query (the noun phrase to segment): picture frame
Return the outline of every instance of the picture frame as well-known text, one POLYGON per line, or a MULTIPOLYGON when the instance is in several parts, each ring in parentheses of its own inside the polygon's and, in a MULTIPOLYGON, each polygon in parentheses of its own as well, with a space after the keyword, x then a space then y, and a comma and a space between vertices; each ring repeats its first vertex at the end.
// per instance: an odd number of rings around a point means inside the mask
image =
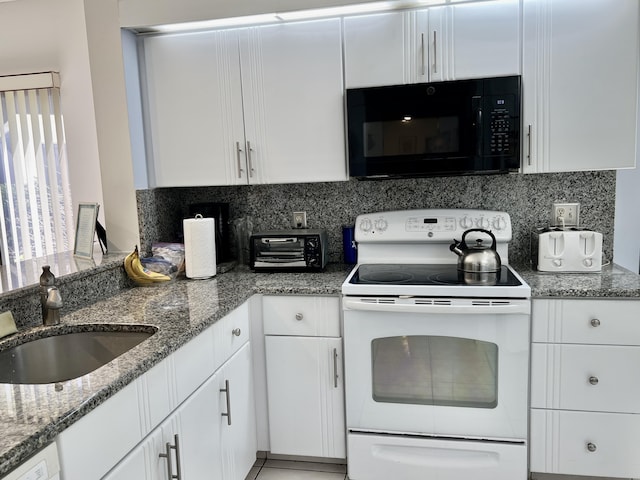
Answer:
POLYGON ((81 258, 93 259, 93 247, 96 230, 96 224, 99 208, 99 203, 79 203, 78 208, 75 237, 74 250, 74 256, 81 258))

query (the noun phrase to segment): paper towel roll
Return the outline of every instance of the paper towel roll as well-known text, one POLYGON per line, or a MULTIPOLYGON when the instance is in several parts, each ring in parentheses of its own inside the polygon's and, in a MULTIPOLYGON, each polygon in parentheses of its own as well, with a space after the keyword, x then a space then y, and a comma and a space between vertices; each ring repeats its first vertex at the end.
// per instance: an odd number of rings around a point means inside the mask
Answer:
POLYGON ((212 218, 202 218, 199 214, 195 218, 183 220, 185 252, 185 264, 186 276, 189 278, 198 279, 209 278, 216 274, 215 228, 215 220, 212 218))

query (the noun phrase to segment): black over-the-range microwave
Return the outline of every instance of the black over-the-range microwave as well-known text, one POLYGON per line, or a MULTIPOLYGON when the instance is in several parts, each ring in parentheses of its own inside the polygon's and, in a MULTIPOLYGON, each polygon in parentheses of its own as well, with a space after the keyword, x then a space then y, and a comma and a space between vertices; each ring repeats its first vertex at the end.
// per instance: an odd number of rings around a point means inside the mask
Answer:
POLYGON ((520 76, 502 77, 351 89, 346 91, 349 165, 351 177, 363 178, 413 177, 447 175, 504 173, 518 170, 520 166, 520 118, 521 86, 520 76))

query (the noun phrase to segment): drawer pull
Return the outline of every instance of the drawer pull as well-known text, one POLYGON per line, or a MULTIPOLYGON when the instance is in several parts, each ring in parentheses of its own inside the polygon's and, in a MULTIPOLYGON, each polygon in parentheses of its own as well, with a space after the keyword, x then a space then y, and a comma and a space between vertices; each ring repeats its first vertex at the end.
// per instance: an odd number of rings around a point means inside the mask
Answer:
POLYGON ((589 442, 588 444, 587 442, 587 450, 590 452, 595 452, 597 450, 597 446, 593 443, 589 442))
POLYGON ((598 377, 592 376, 590 376, 589 379, 589 383, 592 385, 597 385, 599 381, 598 377))
POLYGON ((595 318, 590 321, 592 322, 590 322, 593 327, 597 327, 600 326, 600 320, 596 318, 595 318))
POLYGON ((302 313, 298 313, 295 315, 295 319, 298 321, 304 320, 302 319, 304 318, 302 313))
POLYGON ((232 330, 232 334, 235 336, 240 336, 241 334, 241 330, 240 328, 236 328, 232 330))

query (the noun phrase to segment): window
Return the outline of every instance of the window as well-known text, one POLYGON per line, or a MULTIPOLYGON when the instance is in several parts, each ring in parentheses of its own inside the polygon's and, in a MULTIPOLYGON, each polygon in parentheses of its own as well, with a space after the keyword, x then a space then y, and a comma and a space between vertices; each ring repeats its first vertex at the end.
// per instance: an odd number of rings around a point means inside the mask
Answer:
POLYGON ((0 126, 2 130, 0 137, 0 255, 3 264, 14 263, 70 250, 73 240, 73 216, 66 155, 63 121, 60 106, 59 77, 55 72, 41 74, 0 77, 0 126))

